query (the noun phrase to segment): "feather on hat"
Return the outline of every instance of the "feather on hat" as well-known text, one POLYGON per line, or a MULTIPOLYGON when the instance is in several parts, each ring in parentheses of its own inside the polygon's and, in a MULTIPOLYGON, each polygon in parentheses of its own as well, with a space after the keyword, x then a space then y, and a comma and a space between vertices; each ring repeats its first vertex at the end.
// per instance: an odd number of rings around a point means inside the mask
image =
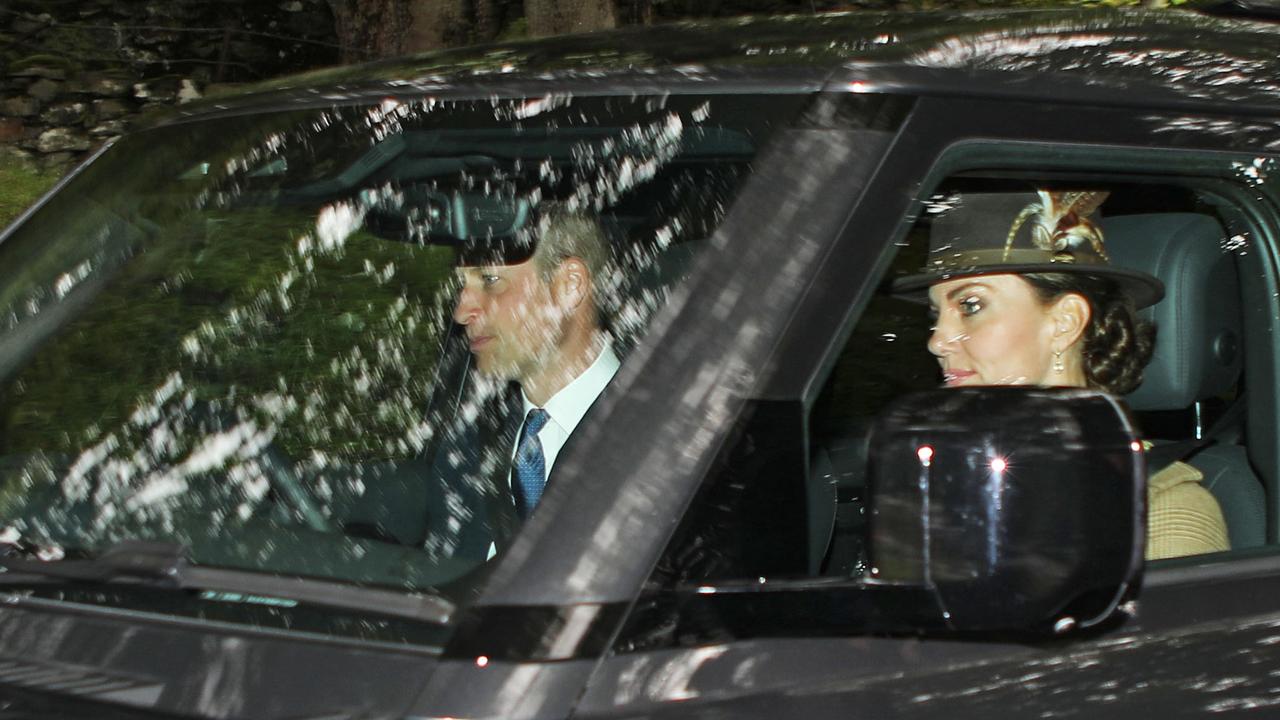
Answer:
POLYGON ((936 283, 960 277, 1006 273, 1081 272, 1113 279, 1133 300, 1138 308, 1156 303, 1164 296, 1164 285, 1150 274, 1111 265, 1101 230, 1092 216, 1109 194, 1101 191, 1039 191, 1032 193, 966 193, 935 217, 931 228, 929 256, 923 271, 894 280, 893 292, 910 296, 936 283))

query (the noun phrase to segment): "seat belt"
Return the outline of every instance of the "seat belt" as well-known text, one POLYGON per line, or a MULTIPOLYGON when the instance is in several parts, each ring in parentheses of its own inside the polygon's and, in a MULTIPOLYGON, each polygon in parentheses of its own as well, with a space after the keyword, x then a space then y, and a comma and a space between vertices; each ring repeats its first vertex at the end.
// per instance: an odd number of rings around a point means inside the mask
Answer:
POLYGON ((1145 454, 1149 475, 1176 462, 1189 460, 1202 450, 1217 442, 1217 437, 1230 425, 1235 422, 1244 409, 1244 397, 1240 394, 1207 431, 1201 439, 1167 442, 1152 446, 1145 454))
POLYGON ((1207 436, 1199 440, 1177 441, 1163 443, 1154 445, 1145 452, 1145 457, 1149 475, 1153 475, 1157 472, 1177 462, 1189 460, 1198 452, 1215 441, 1207 436))

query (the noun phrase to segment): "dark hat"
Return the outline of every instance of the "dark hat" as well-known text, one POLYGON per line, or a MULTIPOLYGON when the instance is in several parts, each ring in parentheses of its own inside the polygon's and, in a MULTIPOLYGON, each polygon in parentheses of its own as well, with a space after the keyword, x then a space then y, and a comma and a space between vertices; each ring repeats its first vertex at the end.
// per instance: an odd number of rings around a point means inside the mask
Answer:
POLYGON ((1085 273, 1113 280, 1141 308, 1157 303, 1165 294, 1162 282, 1148 274, 1111 265, 1099 227, 1091 216, 1108 193, 1092 191, 1060 192, 968 193, 950 197, 933 218, 928 259, 921 272, 896 279, 891 286, 894 293, 913 297, 937 282, 970 276, 1011 273, 1085 273))

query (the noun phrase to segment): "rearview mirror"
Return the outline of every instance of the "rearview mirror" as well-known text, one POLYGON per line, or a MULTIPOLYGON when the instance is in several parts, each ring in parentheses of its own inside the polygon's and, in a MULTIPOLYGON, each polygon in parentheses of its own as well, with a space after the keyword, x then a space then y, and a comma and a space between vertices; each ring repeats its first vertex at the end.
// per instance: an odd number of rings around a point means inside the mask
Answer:
POLYGON ((870 435, 869 584, 925 589, 935 597, 945 626, 958 631, 1068 629, 1093 625, 1111 616, 1125 599, 1136 593, 1143 559, 1145 471, 1142 448, 1124 410, 1112 396, 1090 390, 1006 387, 938 390, 903 397, 880 416, 870 435))
POLYGON ((370 207, 365 220, 370 231, 384 238, 405 241, 422 241, 438 244, 454 245, 476 240, 489 240, 512 237, 529 225, 532 214, 532 205, 528 198, 499 192, 485 193, 444 193, 420 186, 409 186, 392 195, 379 198, 370 207))

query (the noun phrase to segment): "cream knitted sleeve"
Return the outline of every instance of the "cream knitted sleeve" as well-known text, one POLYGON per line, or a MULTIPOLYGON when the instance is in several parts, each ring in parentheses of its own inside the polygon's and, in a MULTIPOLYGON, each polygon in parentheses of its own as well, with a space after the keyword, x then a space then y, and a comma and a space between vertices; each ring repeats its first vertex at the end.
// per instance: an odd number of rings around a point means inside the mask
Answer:
POLYGON ((1146 558, 1152 560, 1215 552, 1230 549, 1225 519, 1217 502, 1210 492, 1198 483, 1203 478, 1198 470, 1184 463, 1177 462, 1161 470, 1148 480, 1148 524, 1146 558))

